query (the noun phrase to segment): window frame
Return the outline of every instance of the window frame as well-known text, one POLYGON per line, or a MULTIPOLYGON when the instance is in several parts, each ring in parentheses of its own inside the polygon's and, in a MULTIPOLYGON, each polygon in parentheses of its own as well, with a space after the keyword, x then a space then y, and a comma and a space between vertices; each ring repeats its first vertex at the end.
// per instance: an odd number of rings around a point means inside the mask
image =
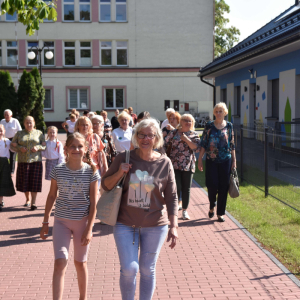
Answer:
POLYGON ((42 58, 42 65, 46 67, 50 67, 55 66, 55 40, 51 41, 43 41, 43 44, 45 48, 43 49, 42 58), (48 50, 49 49, 53 54, 54 63, 53 65, 47 64, 49 65, 45 65, 45 54, 48 50), (50 43, 48 42, 53 42, 54 44, 54 46, 45 46, 45 43, 50 43))
POLYGON ((63 41, 63 66, 66 67, 75 67, 76 65, 76 42, 74 41, 63 41), (66 65, 65 62, 65 50, 74 50, 75 61, 74 65, 66 65), (66 47, 65 44, 67 42, 74 42, 74 47, 66 47))
POLYGON ((45 91, 46 90, 50 90, 51 108, 45 108, 44 106, 44 111, 49 112, 54 112, 54 86, 44 86, 45 91))
POLYGON ((35 67, 39 66, 39 53, 36 48, 32 50, 36 55, 35 60, 36 58, 37 63, 35 64, 29 64, 30 61, 33 61, 28 58, 28 56, 29 50, 33 47, 35 46, 30 46, 29 48, 29 43, 37 43, 37 47, 39 48, 39 42, 37 41, 28 41, 27 39, 27 43, 26 45, 27 49, 26 56, 27 61, 26 62, 26 66, 31 67, 35 67))
POLYGON ((75 9, 75 0, 67 2, 64 1, 66 0, 63 0, 62 3, 62 22, 75 22, 76 17, 75 19, 76 12, 75 9), (65 20, 64 18, 65 14, 64 10, 65 6, 64 8, 65 5, 73 5, 74 9, 74 20, 65 20))
POLYGON ((100 66, 103 67, 111 67, 112 65, 113 58, 112 45, 112 41, 100 41, 100 66), (102 49, 110 50, 111 50, 111 64, 109 65, 102 65, 102 49), (102 42, 105 43, 109 43, 107 42, 111 43, 111 44, 110 48, 106 47, 104 47, 102 48, 102 42))
POLYGON ((91 41, 80 41, 79 45, 80 53, 79 51, 80 59, 80 66, 87 67, 91 67, 93 62, 92 61, 92 43, 91 41), (81 62, 81 50, 90 50, 90 64, 88 65, 82 65, 81 62), (81 43, 83 42, 89 42, 90 44, 90 46, 89 47, 83 46, 81 46, 81 43))
POLYGON ((108 22, 112 22, 112 13, 111 15, 112 5, 111 0, 108 1, 110 2, 102 2, 101 4, 101 0, 99 0, 99 22, 108 23, 108 22), (105 20, 101 20, 101 6, 110 6, 110 19, 109 21, 105 20))
POLYGON ((13 47, 9 46, 6 44, 6 66, 16 66, 18 65, 18 61, 19 57, 18 59, 19 54, 18 51, 19 53, 18 48, 18 41, 8 40, 7 39, 6 43, 11 42, 16 42, 16 46, 13 47), (17 59, 16 57, 16 63, 17 64, 13 65, 8 64, 8 50, 16 50, 17 54, 16 55, 17 59))
POLYGON ((102 107, 107 111, 113 111, 117 109, 123 109, 127 107, 127 86, 102 86, 102 107), (106 89, 114 89, 113 94, 114 100, 113 98, 114 106, 112 107, 106 107, 106 89), (115 98, 116 93, 116 89, 123 89, 123 107, 116 107, 116 96, 115 98))
POLYGON ((127 41, 121 40, 116 40, 116 53, 115 51, 116 59, 116 66, 121 67, 128 66, 128 41, 126 40, 127 41), (127 64, 125 65, 118 65, 117 56, 118 58, 118 50, 123 50, 126 49, 126 56, 127 64), (127 46, 126 44, 126 48, 124 47, 118 47, 118 42, 126 42, 127 46))
MULTIPOLYGON (((79 111, 90 110, 91 105, 91 101, 90 86, 66 86, 66 111, 70 111, 74 108, 70 108, 70 95, 69 90, 72 89, 77 89, 77 97, 79 93, 80 88, 81 89, 86 89, 87 91, 87 98, 88 96, 87 103, 87 107, 85 108, 75 108, 79 111)), ((80 98, 77 98, 77 106, 78 104, 78 100, 80 103, 80 98)))
POLYGON ((127 10, 127 0, 124 1, 126 2, 117 2, 116 0, 115 5, 115 22, 126 22, 128 21, 127 10), (117 8, 118 4, 119 6, 124 5, 125 5, 126 17, 126 19, 124 20, 117 20, 117 8))
POLYGON ((79 14, 78 18, 79 22, 86 23, 92 22, 92 15, 91 8, 92 8, 91 4, 91 0, 88 1, 90 2, 80 2, 80 0, 78 2, 79 10, 79 14), (90 9, 89 11, 90 15, 90 19, 88 20, 81 20, 80 16, 81 10, 81 6, 84 5, 89 5, 90 9))

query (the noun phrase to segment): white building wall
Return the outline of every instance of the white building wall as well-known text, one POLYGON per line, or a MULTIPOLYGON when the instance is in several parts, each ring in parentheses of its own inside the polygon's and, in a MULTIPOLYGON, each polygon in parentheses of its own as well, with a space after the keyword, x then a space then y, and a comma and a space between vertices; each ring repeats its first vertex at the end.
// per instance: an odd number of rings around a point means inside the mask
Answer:
POLYGON ((240 115, 241 125, 242 123, 245 127, 249 123, 250 117, 249 101, 250 93, 250 81, 248 80, 243 80, 245 81, 241 81, 241 117, 240 115), (245 92, 245 88, 247 89, 245 92))
POLYGON ((257 77, 256 82, 256 86, 260 86, 258 91, 256 91, 256 108, 257 106, 256 115, 256 120, 258 120, 262 123, 267 124, 266 116, 267 117, 272 115, 268 115, 268 91, 268 76, 260 76, 262 77, 257 77))

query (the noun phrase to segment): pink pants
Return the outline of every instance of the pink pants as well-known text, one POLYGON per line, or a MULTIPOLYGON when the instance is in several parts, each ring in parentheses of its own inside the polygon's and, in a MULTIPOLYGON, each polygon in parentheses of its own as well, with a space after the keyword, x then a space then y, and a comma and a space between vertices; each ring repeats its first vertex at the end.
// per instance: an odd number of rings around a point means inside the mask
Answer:
POLYGON ((81 238, 83 233, 86 228, 88 220, 88 217, 84 217, 83 219, 79 220, 72 220, 55 217, 54 219, 53 232, 53 243, 55 258, 55 260, 61 258, 68 259, 69 249, 71 240, 71 236, 73 235, 74 255, 74 260, 79 262, 83 262, 87 261, 87 257, 88 253, 89 245, 85 246, 81 246, 81 238))

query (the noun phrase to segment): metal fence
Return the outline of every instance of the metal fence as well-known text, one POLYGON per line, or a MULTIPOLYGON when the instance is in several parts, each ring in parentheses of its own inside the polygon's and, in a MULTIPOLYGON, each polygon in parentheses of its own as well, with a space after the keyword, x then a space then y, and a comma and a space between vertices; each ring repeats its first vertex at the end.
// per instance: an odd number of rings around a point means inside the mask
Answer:
POLYGON ((292 130, 292 133, 263 126, 252 125, 246 126, 234 126, 236 141, 236 152, 238 172, 241 181, 245 180, 249 183, 263 190, 266 196, 271 195, 287 205, 300 212, 300 135, 296 130, 292 130))

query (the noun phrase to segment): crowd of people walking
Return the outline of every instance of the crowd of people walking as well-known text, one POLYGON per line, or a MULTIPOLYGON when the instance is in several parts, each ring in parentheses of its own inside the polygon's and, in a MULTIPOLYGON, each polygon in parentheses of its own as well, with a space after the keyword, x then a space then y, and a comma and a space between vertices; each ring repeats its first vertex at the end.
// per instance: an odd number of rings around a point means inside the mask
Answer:
POLYGON ((11 110, 6 110, 0 124, 0 210, 4 205, 4 198, 16 195, 12 179, 17 154, 17 162, 16 190, 25 193, 25 206, 33 210, 37 209, 37 196, 42 190, 43 156, 46 160, 45 180, 51 180, 40 237, 45 240, 48 236, 51 212, 55 205, 53 232, 53 244, 54 250, 53 299, 62 299, 65 274, 69 255, 69 248, 72 235, 74 246, 74 262, 77 273, 80 299, 87 299, 88 276, 87 256, 92 238, 92 229, 95 221, 97 200, 101 201, 101 191, 111 191, 126 173, 118 217, 113 232, 120 260, 120 287, 123 300, 134 300, 137 273, 140 272, 140 299, 145 300, 152 299, 155 287, 155 273, 156 263, 166 237, 171 249, 175 248, 178 237, 178 212, 181 211, 182 221, 191 219, 188 213, 193 176, 196 170, 196 153, 199 153, 198 168, 203 171, 203 156, 206 161, 205 175, 209 198, 208 217, 213 219, 217 205, 217 221, 224 222, 224 218, 231 170, 236 167, 233 125, 224 119, 228 112, 226 104, 218 103, 214 108, 215 120, 207 123, 201 138, 195 128, 195 120, 191 114, 180 114, 172 109, 166 111, 166 118, 161 124, 146 111, 136 115, 131 107, 122 111, 117 110, 110 121, 105 110, 100 113, 85 111, 82 117, 77 110, 73 110, 66 121, 61 125, 68 135, 64 146, 58 139, 58 127, 48 126, 46 141, 43 133, 35 128, 35 119, 30 116, 25 117, 23 130, 18 120, 13 118, 11 110), (125 160, 128 152, 130 156, 129 163, 125 160))

